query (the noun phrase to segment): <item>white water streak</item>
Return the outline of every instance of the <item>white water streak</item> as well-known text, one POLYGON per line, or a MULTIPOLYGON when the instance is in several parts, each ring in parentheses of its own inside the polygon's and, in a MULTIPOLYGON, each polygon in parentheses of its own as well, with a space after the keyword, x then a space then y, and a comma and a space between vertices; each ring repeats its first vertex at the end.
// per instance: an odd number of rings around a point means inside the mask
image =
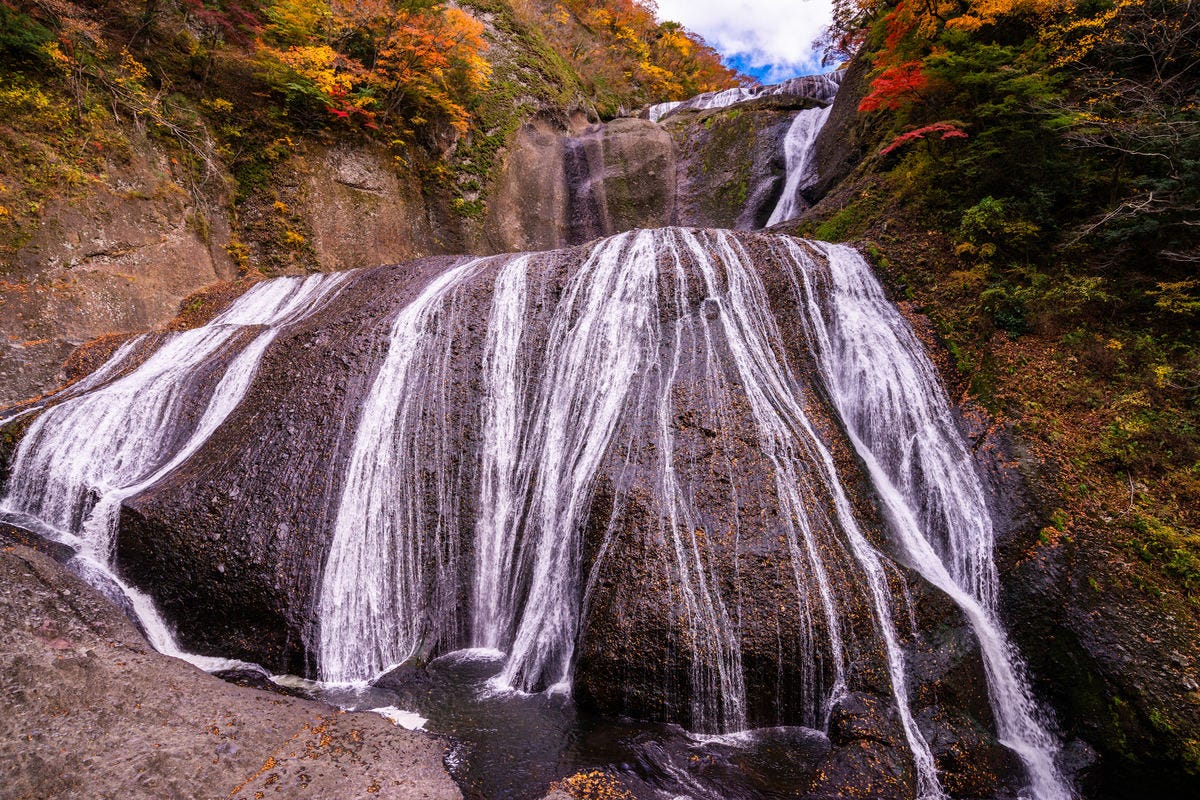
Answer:
POLYGON ((138 342, 131 341, 118 350, 100 370, 84 382, 84 389, 44 411, 31 425, 18 448, 7 493, 0 503, 0 512, 34 520, 79 551, 77 558, 83 573, 98 572, 125 592, 152 644, 163 653, 189 659, 203 667, 218 668, 230 662, 183 654, 149 597, 119 579, 112 572, 114 542, 121 502, 158 482, 196 452, 239 403, 253 379, 263 353, 282 327, 300 320, 327 299, 345 280, 344 274, 304 278, 286 278, 258 283, 206 326, 167 336, 157 350, 134 370, 103 385, 103 380, 117 373, 138 342), (247 328, 263 328, 233 359, 209 397, 199 421, 189 430, 187 399, 205 368, 247 328))
POLYGON ((529 512, 533 528, 527 534, 534 549, 529 591, 507 665, 496 684, 526 692, 547 687, 568 692, 579 613, 580 530, 590 501, 592 483, 619 421, 631 386, 648 363, 657 358, 658 323, 656 317, 657 276, 654 232, 641 231, 604 240, 592 249, 586 262, 570 279, 551 327, 545 353, 546 371, 539 383, 534 420, 522 470, 537 469, 529 512))
MULTIPOLYGON (((813 430, 794 382, 770 345, 781 340, 759 278, 750 265, 750 259, 737 241, 727 233, 713 232, 709 243, 717 248, 726 272, 727 294, 721 298, 713 265, 700 241, 689 234, 684 234, 704 271, 710 295, 719 297, 724 332, 743 380, 759 432, 761 446, 776 468, 776 483, 780 499, 792 517, 801 523, 805 539, 809 538, 802 498, 795 490, 800 483, 794 447, 805 449, 824 470, 824 482, 835 507, 838 522, 864 575, 876 613, 876 622, 883 638, 896 707, 913 756, 917 779, 918 798, 945 798, 929 746, 913 719, 909 705, 905 661, 892 618, 890 595, 881 558, 860 531, 830 452, 813 430)), ((811 560, 825 594, 828 580, 821 572, 819 556, 811 560)), ((839 627, 834 617, 831 631, 839 627)))
POLYGON ((829 116, 831 106, 802 110, 797 114, 784 139, 784 146, 786 165, 786 178, 782 193, 767 223, 767 227, 796 218, 805 208, 801 192, 813 184, 817 178, 813 156, 817 137, 829 116))
MULTIPOLYGON (((478 259, 459 264, 433 279, 418 297, 401 310, 391 326, 388 352, 361 410, 357 432, 340 499, 320 594, 320 670, 323 680, 339 683, 366 679, 408 659, 419 646, 427 625, 427 547, 437 549, 446 537, 458 537, 456 514, 440 507, 433 531, 422 526, 420 482, 424 460, 429 457, 419 433, 424 380, 444 380, 448 334, 438 335, 438 324, 448 324, 454 290, 485 261, 478 259)), ((439 503, 447 499, 450 492, 438 491, 439 503)))
MULTIPOLYGON (((694 643, 692 664, 694 728, 717 731, 740 730, 747 725, 745 680, 743 671, 740 635, 702 552, 696 533, 701 527, 680 483, 675 467, 674 409, 671 397, 684 347, 684 332, 691 327, 687 312, 688 281, 677 244, 672 236, 667 239, 675 284, 674 304, 675 330, 669 370, 661 382, 661 391, 656 404, 657 431, 662 460, 658 495, 667 508, 667 527, 675 555, 679 581, 694 643)), ((714 345, 706 320, 704 324, 705 352, 709 373, 715 381, 720 372, 716 367, 714 345)))
POLYGON ((526 316, 528 255, 508 260, 496 278, 482 366, 484 394, 480 505, 475 527, 477 555, 473 618, 475 643, 480 647, 496 649, 507 646, 512 622, 518 612, 519 594, 524 578, 519 550, 519 528, 530 475, 519 467, 526 437, 524 399, 527 386, 518 357, 526 316))
POLYGON ((993 531, 981 483, 949 412, 949 401, 927 356, 906 321, 888 301, 861 254, 846 246, 819 245, 828 263, 829 284, 819 296, 812 275, 817 268, 798 243, 788 241, 789 269, 817 352, 824 379, 860 457, 866 463, 892 529, 908 563, 929 582, 949 595, 960 606, 979 639, 1000 741, 1017 753, 1026 768, 1033 797, 1039 800, 1068 800, 1074 794, 1055 764, 1059 748, 1033 698, 1021 660, 1009 642, 994 610, 998 579, 992 559, 993 531))

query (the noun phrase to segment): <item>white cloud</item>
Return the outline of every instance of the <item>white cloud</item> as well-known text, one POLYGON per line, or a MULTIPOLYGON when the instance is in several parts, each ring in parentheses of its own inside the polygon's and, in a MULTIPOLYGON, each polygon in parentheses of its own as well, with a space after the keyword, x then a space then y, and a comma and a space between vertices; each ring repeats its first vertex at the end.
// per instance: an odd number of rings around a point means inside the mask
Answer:
POLYGON ((832 0, 657 0, 659 19, 678 21, 702 37, 728 59, 736 59, 770 82, 820 70, 820 53, 814 51, 812 43, 830 22, 832 0))

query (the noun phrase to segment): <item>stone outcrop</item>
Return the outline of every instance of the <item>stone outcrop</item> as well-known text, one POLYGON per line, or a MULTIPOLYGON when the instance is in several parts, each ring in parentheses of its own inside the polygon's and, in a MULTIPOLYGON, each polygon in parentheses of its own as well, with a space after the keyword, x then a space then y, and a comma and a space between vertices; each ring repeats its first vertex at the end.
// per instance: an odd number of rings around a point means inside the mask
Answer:
POLYGON ((673 225, 752 230, 765 226, 784 187, 786 166, 782 142, 797 111, 824 104, 825 100, 799 94, 764 96, 729 107, 677 110, 658 124, 645 119, 620 118, 601 125, 571 124, 548 117, 530 121, 519 130, 490 192, 484 237, 493 252, 549 249, 574 245, 628 230, 673 225))
POLYGON ((46 556, 18 544, 2 544, 0 552, 0 704, 0 794, 13 800, 71 797, 108 798, 221 797, 225 798, 371 796, 401 800, 460 800, 460 793, 443 766, 444 745, 428 735, 402 729, 375 713, 343 713, 320 703, 232 685, 178 660, 154 652, 130 622, 108 600, 46 556))
MULTIPOLYGON (((713 343, 687 340, 678 345, 668 443, 657 410, 654 380, 641 377, 599 468, 583 531, 581 571, 583 608, 575 669, 576 698, 599 711, 717 731, 728 724, 718 675, 724 636, 736 637, 745 689, 747 725, 822 725, 820 699, 830 689, 832 666, 819 598, 804 560, 788 541, 772 463, 764 452, 719 321, 722 310, 704 296, 696 255, 663 249, 679 232, 653 234, 656 257, 667 258, 653 297, 660 325, 705 319, 713 343), (693 528, 671 529, 660 485, 662 451, 675 452, 674 476, 701 513, 693 528), (691 275, 687 297, 674 293, 672 252, 681 253, 678 267, 691 275), (703 619, 705 602, 735 610, 728 623, 703 619), (685 598, 684 584, 717 600, 685 598), (679 535, 691 556, 681 562, 679 535)), ((396 315, 457 260, 443 257, 362 271, 314 314, 282 330, 266 352, 248 393, 200 449, 161 481, 125 501, 117 541, 117 568, 128 581, 149 590, 189 651, 255 660, 273 671, 315 674, 321 581, 357 426, 396 315)), ((421 411, 432 423, 424 430, 412 513, 446 522, 449 537, 430 544, 428 599, 420 614, 430 657, 469 645, 475 522, 478 517, 482 355, 494 280, 507 258, 496 258, 455 289, 451 308, 436 327, 445 352, 421 411)), ((1007 783, 1016 769, 997 754, 978 656, 954 609, 899 566, 892 569, 895 616, 915 671, 914 711, 937 736, 933 752, 948 782, 983 793, 1007 783), (910 613, 922 619, 915 632, 902 623, 910 613)), ((802 468, 813 526, 842 616, 849 690, 864 698, 861 710, 849 707, 820 790, 835 793, 852 784, 868 762, 881 787, 911 790, 911 765, 905 737, 873 710, 891 703, 887 664, 861 568, 845 548, 815 460, 802 468)), ((777 346, 806 398, 806 412, 831 452, 864 534, 881 548, 887 539, 865 476, 818 384, 804 331, 783 325, 777 346)), ((544 374, 544 345, 569 279, 590 259, 590 247, 537 256, 531 268, 529 310, 523 321, 524 357, 530 376, 544 374)), ((765 287, 767 315, 794 317, 796 300, 769 236, 739 235, 765 287)), ((185 397, 190 419, 201 415, 201 398, 185 397)), ((719 245, 706 234, 701 239, 713 253, 719 245)))

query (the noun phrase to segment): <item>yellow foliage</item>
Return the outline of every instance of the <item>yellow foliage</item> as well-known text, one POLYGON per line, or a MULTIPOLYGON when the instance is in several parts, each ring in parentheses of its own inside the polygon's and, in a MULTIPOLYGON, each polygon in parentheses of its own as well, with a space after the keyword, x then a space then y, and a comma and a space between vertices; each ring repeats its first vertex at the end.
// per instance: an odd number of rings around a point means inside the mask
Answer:
POLYGON ((347 91, 354 85, 353 77, 345 72, 339 72, 337 68, 341 57, 335 50, 327 45, 294 46, 285 51, 271 51, 279 62, 289 67, 299 75, 310 80, 322 93, 329 95, 347 91))
POLYGON ((308 43, 328 26, 332 13, 329 3, 310 0, 274 0, 264 11, 269 23, 267 29, 268 35, 280 44, 289 45, 298 45, 308 43))
POLYGON ((492 68, 483 55, 486 48, 483 24, 460 8, 442 4, 423 7, 398 0, 336 0, 313 3, 302 0, 274 0, 266 13, 269 21, 260 41, 260 52, 267 61, 268 72, 283 66, 285 71, 272 82, 323 104, 332 116, 374 127, 380 122, 405 120, 410 125, 422 125, 439 118, 460 131, 468 129, 470 116, 465 102, 486 85, 492 68))

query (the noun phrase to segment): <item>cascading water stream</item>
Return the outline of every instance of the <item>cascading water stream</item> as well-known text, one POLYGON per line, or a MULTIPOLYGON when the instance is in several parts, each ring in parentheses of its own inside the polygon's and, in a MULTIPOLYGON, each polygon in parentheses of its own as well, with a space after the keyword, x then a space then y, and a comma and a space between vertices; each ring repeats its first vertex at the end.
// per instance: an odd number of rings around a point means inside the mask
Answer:
POLYGON ((1026 767, 1032 796, 1038 800, 1068 800, 1074 794, 1054 763, 1060 747, 1033 699, 1020 657, 1009 642, 995 611, 998 578, 992 558, 994 534, 983 488, 949 411, 949 402, 933 368, 911 328, 888 301, 861 254, 845 246, 819 245, 829 269, 822 292, 816 287, 822 271, 797 242, 786 241, 786 263, 828 387, 858 453, 867 466, 905 560, 928 581, 951 597, 960 607, 979 639, 1000 741, 1017 753, 1026 767))
POLYGON ((170 335, 149 358, 130 372, 114 379, 139 342, 124 344, 105 365, 82 384, 68 390, 67 398, 45 410, 30 426, 15 454, 10 483, 0 505, 0 513, 21 522, 31 520, 36 528, 75 548, 77 566, 83 574, 119 587, 128 598, 153 646, 162 652, 190 660, 205 668, 220 668, 230 662, 183 654, 148 595, 125 583, 112 570, 114 542, 121 502, 155 484, 186 460, 208 439, 245 395, 264 352, 282 327, 297 321, 321 305, 348 277, 345 273, 304 279, 287 278, 259 283, 206 326, 170 335), (210 394, 197 423, 191 427, 187 393, 202 391, 203 376, 213 361, 236 346, 242 332, 258 330, 233 358, 210 394))
POLYGON ((533 408, 532 443, 527 453, 528 470, 536 466, 530 512, 536 528, 527 534, 536 542, 528 595, 500 683, 527 691, 548 687, 568 690, 579 612, 579 528, 588 506, 592 484, 600 461, 605 454, 635 380, 657 352, 658 325, 654 317, 657 276, 653 233, 639 232, 602 241, 568 284, 551 328, 545 356, 547 367, 533 408))
MULTIPOLYGON (((772 318, 765 312, 768 306, 764 292, 746 254, 725 234, 715 233, 713 238, 725 271, 726 293, 722 296, 712 260, 696 238, 688 236, 688 244, 703 269, 708 291, 728 312, 722 316, 727 337, 753 409, 762 447, 776 466, 776 479, 781 499, 794 519, 805 520, 804 501, 795 487, 802 485, 793 450, 796 445, 816 456, 815 460, 824 470, 824 483, 834 502, 839 523, 866 578, 876 613, 876 623, 883 635, 894 696, 904 732, 912 752, 917 775, 919 798, 944 798, 932 754, 909 709, 905 662, 892 619, 890 596, 880 556, 861 533, 843 489, 832 455, 817 436, 803 409, 803 399, 794 391, 795 382, 775 357, 770 343, 781 339, 772 318)), ((823 596, 829 580, 819 571, 823 596)), ((820 557, 812 557, 813 567, 819 569, 820 557)), ((831 631, 837 629, 837 620, 830 620, 831 631)), ((838 700, 836 685, 830 704, 838 700)), ((835 653, 841 644, 834 642, 835 653)))
POLYGON ((785 184, 779 199, 767 223, 767 227, 796 218, 804 207, 801 192, 816 180, 815 167, 812 160, 815 142, 820 131, 829 117, 831 106, 802 110, 797 114, 784 139, 786 170, 785 184))
POLYGON ((527 306, 528 257, 518 257, 507 262, 496 278, 482 366, 484 398, 480 507, 475 526, 477 556, 473 615, 473 633, 476 645, 497 650, 508 646, 511 622, 518 614, 523 579, 519 574, 519 522, 528 490, 527 475, 520 467, 527 437, 522 411, 522 399, 527 389, 527 380, 520 370, 519 352, 527 306))
MULTIPOLYGON (((320 674, 324 681, 335 683, 362 681, 413 656, 427 630, 425 590, 428 576, 427 547, 440 567, 445 563, 436 557, 444 542, 452 541, 458 522, 457 507, 446 491, 438 491, 438 512, 428 526, 420 511, 422 466, 430 456, 420 428, 426 395, 436 406, 442 398, 455 289, 486 262, 480 258, 457 265, 433 279, 417 297, 400 311, 391 327, 387 354, 363 405, 337 513, 320 596, 320 674), (423 392, 426 380, 443 382, 423 392)), ((442 479, 442 452, 432 456, 437 481, 442 479)))
MULTIPOLYGON (((711 358, 721 348, 732 352, 739 385, 749 399, 760 443, 773 465, 799 598, 818 595, 832 676, 821 703, 824 721, 846 690, 846 659, 838 597, 828 573, 820 531, 840 530, 864 578, 884 646, 896 703, 917 769, 921 797, 941 797, 931 754, 908 709, 907 681, 881 558, 859 530, 830 455, 809 423, 795 382, 775 354, 781 340, 750 258, 725 234, 670 231, 625 234, 595 244, 563 288, 535 373, 521 361, 521 339, 531 257, 512 258, 497 271, 482 363, 484 402, 473 614, 474 645, 509 651, 498 685, 524 691, 568 690, 581 610, 580 533, 595 477, 621 419, 643 413, 657 423, 657 483, 695 649, 707 654, 714 678, 698 675, 696 690, 719 705, 698 698, 697 723, 734 731, 747 723, 737 632, 695 537, 695 516, 673 468, 671 393, 686 331, 717 379, 723 371, 711 358), (719 313, 695 323, 686 311, 688 283, 684 260, 692 264, 719 313), (665 282, 675 287, 668 295, 673 332, 663 327, 658 288, 665 282), (809 498, 831 495, 834 516, 814 515, 809 498)), ((322 594, 321 676, 338 683, 367 679, 412 655, 423 639, 429 615, 423 547, 451 535, 450 529, 425 530, 411 476, 416 467, 413 435, 421 380, 445 381, 445 364, 436 359, 454 322, 456 286, 481 277, 474 261, 446 272, 400 313, 392 327, 391 347, 364 408, 343 494, 322 594)), ((435 523, 454 527, 457 515, 449 512, 435 523)))
MULTIPOLYGON (((635 480, 653 492, 649 523, 661 539, 686 658, 689 724, 711 733, 742 730, 754 722, 747 671, 746 630, 737 589, 739 487, 729 482, 733 516, 719 522, 703 504, 716 495, 694 453, 678 442, 686 409, 721 429, 749 424, 770 485, 772 538, 778 536, 794 588, 789 615, 803 699, 793 705, 803 725, 828 729, 833 708, 855 691, 861 647, 870 641, 886 677, 922 799, 944 797, 931 752, 910 707, 908 670, 894 615, 887 560, 868 539, 847 491, 815 399, 798 374, 762 270, 772 262, 790 288, 822 381, 878 493, 898 553, 931 584, 955 599, 979 637, 1001 740, 1021 756, 1038 800, 1063 800, 1071 794, 1053 765, 1058 745, 1047 731, 995 613, 996 577, 986 499, 933 371, 914 336, 853 250, 760 235, 753 251, 734 233, 668 229, 627 233, 560 255, 529 254, 462 261, 429 280, 389 323, 387 350, 360 408, 320 587, 319 676, 332 684, 365 681, 413 655, 471 646, 507 654, 495 686, 523 692, 570 691, 584 624, 605 564, 625 534, 615 522, 635 480), (450 386, 478 386, 479 403, 459 437, 450 386), (611 485, 610 522, 593 518, 596 484, 602 474, 611 485), (727 525, 732 537, 732 584, 712 541, 727 525), (478 380, 454 384, 461 363, 477 364, 478 380), (490 295, 483 327, 468 298, 490 295), (584 576, 584 529, 593 534, 590 572, 584 576), (865 639, 854 609, 866 610, 872 631, 865 639)), ((186 463, 245 396, 264 353, 282 327, 318 310, 346 277, 262 283, 204 328, 163 337, 159 349, 133 367, 130 344, 101 372, 33 420, 18 451, 3 513, 39 522, 79 549, 80 568, 108 578, 120 505, 186 463)), ((124 586, 156 648, 184 657, 146 595, 124 586)), ((192 659, 211 669, 229 662, 192 659)))

